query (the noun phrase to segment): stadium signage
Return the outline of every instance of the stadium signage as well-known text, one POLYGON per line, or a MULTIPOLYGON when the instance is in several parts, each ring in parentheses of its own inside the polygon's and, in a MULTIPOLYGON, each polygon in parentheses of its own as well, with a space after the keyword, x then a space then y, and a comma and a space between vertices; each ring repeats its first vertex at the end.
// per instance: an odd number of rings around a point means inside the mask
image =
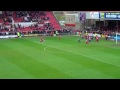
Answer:
POLYGON ((102 19, 103 18, 109 20, 120 20, 120 12, 107 12, 101 13, 100 11, 100 17, 98 18, 102 19))
POLYGON ((35 36, 39 36, 41 34, 29 34, 27 35, 22 35, 25 37, 30 37, 35 36))
POLYGON ((0 38, 15 38, 19 36, 16 35, 8 35, 4 36, 0 36, 0 38))
POLYGON ((86 19, 99 19, 100 13, 98 12, 86 12, 86 19))
POLYGON ((28 26, 38 23, 36 22, 23 22, 19 23, 15 23, 17 26, 18 24, 25 27, 30 27, 28 26))
POLYGON ((120 13, 116 12, 112 13, 113 12, 109 12, 107 13, 106 11, 105 15, 105 19, 120 19, 120 13))
POLYGON ((99 19, 104 19, 105 17, 105 13, 103 12, 99 12, 99 19))
POLYGON ((90 18, 93 19, 99 19, 99 12, 90 12, 90 18))

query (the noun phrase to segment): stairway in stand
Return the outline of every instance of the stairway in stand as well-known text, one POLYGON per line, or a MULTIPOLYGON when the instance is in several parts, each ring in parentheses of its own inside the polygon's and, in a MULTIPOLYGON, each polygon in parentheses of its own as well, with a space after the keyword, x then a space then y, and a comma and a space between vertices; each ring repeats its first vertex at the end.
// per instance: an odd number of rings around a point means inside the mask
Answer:
POLYGON ((47 11, 46 14, 47 18, 48 16, 49 18, 50 23, 52 23, 54 27, 54 29, 61 29, 60 25, 53 13, 52 11, 47 11))

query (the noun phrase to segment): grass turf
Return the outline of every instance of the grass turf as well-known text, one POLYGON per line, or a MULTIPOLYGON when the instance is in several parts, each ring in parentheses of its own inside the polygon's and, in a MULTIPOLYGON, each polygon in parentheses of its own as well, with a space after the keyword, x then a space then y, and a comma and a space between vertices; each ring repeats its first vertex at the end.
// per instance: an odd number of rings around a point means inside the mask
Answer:
POLYGON ((58 37, 45 37, 45 41, 43 44, 39 43, 39 38, 37 37, 22 38, 8 39, 1 39, 0 42, 0 78, 3 79, 54 79, 103 79, 119 79, 120 77, 120 55, 119 51, 120 47, 119 45, 115 45, 115 41, 106 41, 102 39, 101 38, 100 42, 96 42, 94 41, 89 44, 85 44, 85 40, 81 40, 81 44, 77 42, 78 38, 77 36, 63 36, 61 40, 58 39, 58 37))

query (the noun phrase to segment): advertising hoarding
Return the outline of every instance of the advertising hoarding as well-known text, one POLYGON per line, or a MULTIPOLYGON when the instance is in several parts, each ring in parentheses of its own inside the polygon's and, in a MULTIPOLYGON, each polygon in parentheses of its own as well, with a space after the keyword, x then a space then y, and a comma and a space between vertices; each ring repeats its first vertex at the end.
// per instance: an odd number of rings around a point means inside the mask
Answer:
POLYGON ((86 19, 99 19, 100 15, 100 13, 98 12, 86 12, 86 19))
POLYGON ((105 12, 105 19, 112 19, 110 20, 115 19, 113 20, 117 19, 115 20, 120 20, 120 12, 105 12))
POLYGON ((84 22, 86 19, 86 12, 80 12, 79 15, 79 22, 84 22))

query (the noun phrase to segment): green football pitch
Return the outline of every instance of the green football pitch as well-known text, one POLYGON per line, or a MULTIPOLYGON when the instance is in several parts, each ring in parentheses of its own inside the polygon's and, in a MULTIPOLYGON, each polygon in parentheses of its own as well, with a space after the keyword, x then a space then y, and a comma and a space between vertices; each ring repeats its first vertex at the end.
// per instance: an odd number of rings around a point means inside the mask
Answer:
POLYGON ((40 37, 28 37, 24 38, 4 39, 0 39, 0 79, 120 79, 120 48, 119 44, 115 46, 115 41, 107 41, 103 39, 102 39, 98 42, 93 41, 89 44, 85 44, 85 40, 81 40, 80 44, 77 42, 78 38, 78 36, 63 36, 61 40, 58 39, 58 37, 51 37, 47 36, 49 37, 45 37, 45 41, 43 44, 39 42, 40 37))

